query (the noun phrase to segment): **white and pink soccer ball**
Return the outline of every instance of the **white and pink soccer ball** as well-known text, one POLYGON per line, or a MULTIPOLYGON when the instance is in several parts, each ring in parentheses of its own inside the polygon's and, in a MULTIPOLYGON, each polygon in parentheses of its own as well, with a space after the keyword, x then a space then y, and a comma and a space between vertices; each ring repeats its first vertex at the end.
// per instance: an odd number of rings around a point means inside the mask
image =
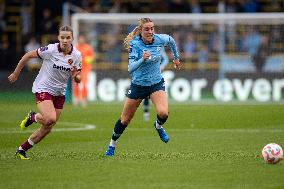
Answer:
POLYGON ((264 147, 262 151, 262 156, 265 162, 269 164, 275 164, 282 160, 283 158, 283 151, 280 145, 279 145, 275 143, 270 143, 265 146, 264 147))

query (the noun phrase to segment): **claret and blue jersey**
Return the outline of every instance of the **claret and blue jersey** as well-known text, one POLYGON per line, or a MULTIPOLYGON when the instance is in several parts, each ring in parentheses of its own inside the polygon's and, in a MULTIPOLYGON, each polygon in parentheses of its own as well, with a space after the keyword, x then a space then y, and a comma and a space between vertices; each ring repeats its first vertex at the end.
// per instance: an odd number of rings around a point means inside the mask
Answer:
POLYGON ((150 44, 145 44, 142 40, 141 36, 135 36, 130 43, 129 54, 129 61, 128 70, 132 78, 132 83, 142 86, 150 86, 160 82, 162 78, 162 75, 160 70, 160 66, 165 46, 169 46, 174 56, 174 59, 178 59, 179 57, 178 51, 174 40, 172 37, 166 34, 154 34, 153 38, 153 42, 150 44), (145 61, 143 59, 143 53, 146 51, 150 53, 150 57, 145 61))

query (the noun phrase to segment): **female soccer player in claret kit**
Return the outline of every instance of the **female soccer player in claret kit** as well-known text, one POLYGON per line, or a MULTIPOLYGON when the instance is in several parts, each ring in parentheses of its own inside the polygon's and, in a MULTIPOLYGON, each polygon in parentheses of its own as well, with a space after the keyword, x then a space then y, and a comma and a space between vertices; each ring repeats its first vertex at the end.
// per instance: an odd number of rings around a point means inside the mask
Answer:
POLYGON ((59 118, 65 101, 65 95, 67 83, 70 77, 79 83, 80 81, 81 59, 81 53, 72 45, 73 37, 73 29, 69 26, 60 26, 58 38, 59 43, 52 44, 26 53, 21 59, 12 74, 7 79, 13 84, 18 78, 19 74, 30 58, 38 57, 43 59, 43 64, 33 84, 32 91, 34 93, 37 106, 39 111, 38 113, 30 111, 25 119, 20 124, 21 129, 25 129, 34 122, 41 124, 41 127, 34 132, 31 136, 16 149, 16 156, 23 160, 29 159, 26 155, 26 151, 28 150, 38 143, 48 134, 49 134, 59 118))
POLYGON ((161 140, 166 143, 170 140, 166 132, 162 126, 166 121, 168 117, 168 106, 167 95, 165 91, 165 84, 162 76, 160 67, 161 61, 161 54, 163 51, 165 46, 169 46, 173 54, 174 58, 173 62, 176 69, 181 69, 181 64, 179 60, 179 54, 174 39, 170 36, 166 34, 154 34, 154 22, 149 18, 142 18, 138 20, 138 25, 125 39, 124 44, 128 50, 129 54, 129 61, 128 70, 131 76, 131 83, 130 88, 127 93, 122 113, 115 125, 109 146, 105 154, 107 156, 114 156, 117 141, 133 117, 142 100, 149 96, 157 112, 157 118, 154 123, 154 126, 161 140))

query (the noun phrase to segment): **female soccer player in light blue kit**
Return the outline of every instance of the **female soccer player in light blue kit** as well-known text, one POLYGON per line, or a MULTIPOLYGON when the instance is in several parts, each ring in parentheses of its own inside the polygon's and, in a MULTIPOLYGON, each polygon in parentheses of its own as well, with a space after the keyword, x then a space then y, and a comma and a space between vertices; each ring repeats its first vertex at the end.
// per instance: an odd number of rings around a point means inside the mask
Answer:
MULTIPOLYGON (((150 106, 149 97, 146 97, 143 101, 143 117, 144 121, 149 121, 150 119, 150 106)), ((161 71, 163 71, 169 62, 169 58, 168 58, 167 54, 163 48, 163 51, 161 53, 161 63, 160 67, 161 71)))
POLYGON ((160 67, 161 59, 161 54, 165 46, 169 46, 173 54, 174 58, 173 62, 176 69, 181 69, 181 64, 179 60, 179 54, 174 40, 171 36, 164 34, 154 34, 154 22, 149 18, 143 18, 138 20, 138 25, 125 39, 124 44, 128 50, 129 54, 129 61, 128 70, 131 76, 131 85, 126 95, 126 98, 120 119, 115 124, 111 140, 105 155, 108 156, 113 156, 114 154, 117 141, 133 117, 142 100, 149 96, 157 112, 157 118, 154 124, 154 128, 156 129, 161 140, 165 143, 169 142, 169 137, 162 126, 166 121, 168 117, 168 104, 164 80, 162 76, 160 67))

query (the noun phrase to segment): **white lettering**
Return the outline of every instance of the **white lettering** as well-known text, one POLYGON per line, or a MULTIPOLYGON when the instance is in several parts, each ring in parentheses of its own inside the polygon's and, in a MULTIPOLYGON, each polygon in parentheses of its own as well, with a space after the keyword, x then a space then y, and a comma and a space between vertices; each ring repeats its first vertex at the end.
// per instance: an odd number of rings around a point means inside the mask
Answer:
POLYGON ((163 77, 165 81, 165 87, 167 94, 169 90, 169 86, 171 85, 173 78, 174 80, 175 74, 173 71, 167 71, 169 70, 162 72, 163 77))
POLYGON ((274 101, 278 101, 281 100, 282 94, 282 90, 284 87, 284 79, 277 79, 273 80, 273 99, 274 101))
MULTIPOLYGON (((229 79, 218 80, 213 84, 212 93, 215 99, 221 101, 227 102, 233 100, 235 92, 237 100, 242 101, 247 101, 250 95, 257 101, 262 102, 270 101, 268 100, 278 101, 282 100, 283 95, 282 94, 284 87, 284 79, 279 79, 269 80, 264 78, 256 79, 255 81, 252 79, 248 79, 242 80, 237 78, 229 81, 229 79)), ((130 85, 130 79, 119 79, 116 81, 110 78, 105 78, 97 82, 97 77, 96 72, 91 72, 88 77, 89 79, 87 84, 88 90, 88 100, 91 101, 99 100, 107 102, 116 101, 123 101, 125 97, 125 93, 130 85)), ((175 73, 171 71, 164 71, 163 75, 166 85, 166 90, 168 91, 169 97, 176 101, 181 102, 189 101, 191 96, 192 101, 201 101, 204 88, 208 85, 208 80, 204 78, 194 79, 191 81, 185 78, 179 78, 175 79, 175 73)))
POLYGON ((192 82, 192 100, 194 101, 198 101, 202 99, 202 88, 205 88, 207 84, 207 80, 203 78, 204 79, 194 79, 192 82))
POLYGON ((93 70, 92 72, 90 72, 88 76, 87 89, 87 97, 89 101, 95 101, 97 99, 96 94, 96 74, 93 70))
POLYGON ((254 97, 257 101, 263 102, 267 101, 271 99, 271 85, 269 81, 267 79, 261 78, 262 79, 257 79, 254 84, 252 91, 252 93, 254 97))
POLYGON ((214 83, 213 90, 213 94, 216 99, 222 101, 226 102, 232 100, 233 96, 233 88, 230 80, 226 79, 222 79, 224 80, 218 80, 214 83))
POLYGON ((188 80, 183 78, 179 78, 175 80, 172 83, 170 90, 171 95, 173 99, 179 102, 182 102, 188 100, 190 95, 190 84, 188 80))
POLYGON ((253 83, 252 79, 247 79, 245 80, 243 86, 241 80, 239 79, 233 79, 233 86, 234 86, 237 99, 241 100, 239 101, 244 101, 248 99, 253 83))
POLYGON ((106 78, 102 80, 98 83, 98 95, 99 99, 102 99, 100 100, 108 102, 116 100, 116 93, 115 95, 116 87, 115 83, 112 79, 108 78, 106 78))
POLYGON ((123 101, 125 97, 126 90, 130 87, 131 80, 129 79, 119 79, 117 82, 117 100, 119 101, 123 101))

